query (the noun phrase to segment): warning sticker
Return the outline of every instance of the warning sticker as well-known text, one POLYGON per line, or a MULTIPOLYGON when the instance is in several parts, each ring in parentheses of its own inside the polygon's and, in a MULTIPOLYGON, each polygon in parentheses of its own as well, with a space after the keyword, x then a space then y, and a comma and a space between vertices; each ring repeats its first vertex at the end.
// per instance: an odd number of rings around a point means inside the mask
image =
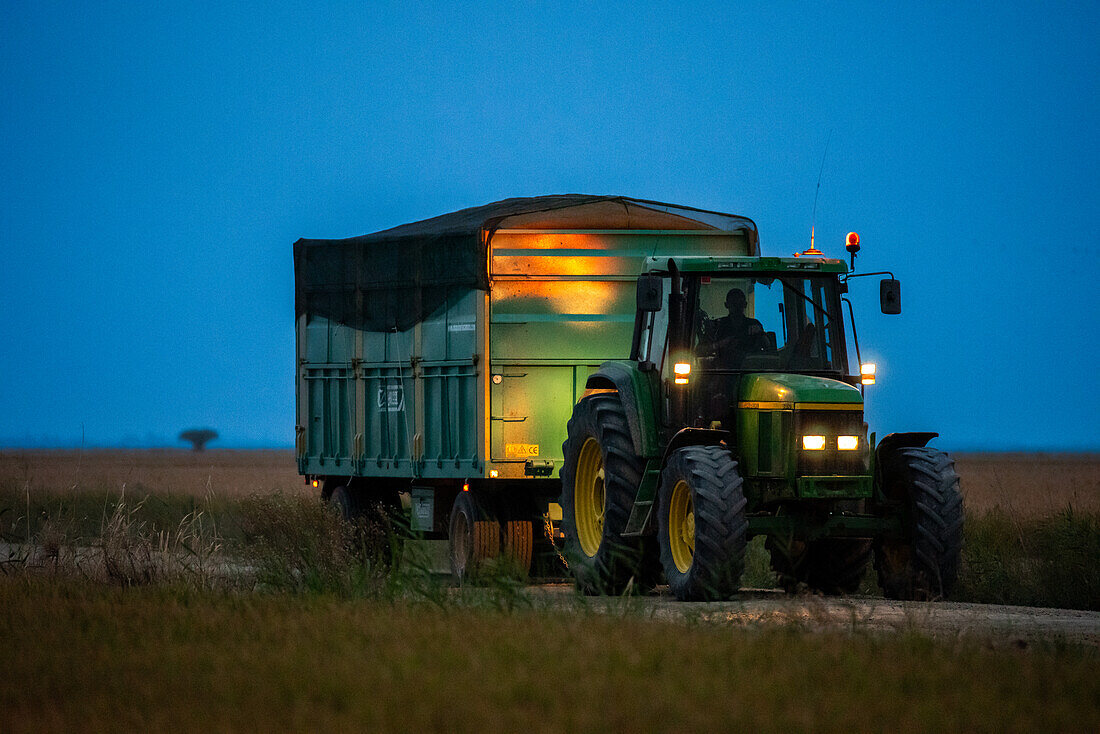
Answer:
POLYGON ((535 457, 539 456, 539 444, 517 444, 510 443, 505 445, 505 453, 507 457, 524 458, 535 457))

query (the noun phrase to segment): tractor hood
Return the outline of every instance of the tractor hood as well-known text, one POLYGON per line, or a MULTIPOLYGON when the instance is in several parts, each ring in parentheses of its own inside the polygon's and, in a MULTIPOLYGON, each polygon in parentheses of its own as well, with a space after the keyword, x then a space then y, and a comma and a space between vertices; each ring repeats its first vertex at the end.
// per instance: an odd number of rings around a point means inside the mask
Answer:
MULTIPOLYGON (((795 374, 755 373, 746 375, 741 379, 739 401, 743 403, 784 403, 789 405, 783 407, 787 409, 794 409, 796 403, 833 403, 862 404, 863 397, 859 389, 846 383, 823 377, 795 374)), ((765 407, 763 406, 742 406, 746 407, 765 407)))

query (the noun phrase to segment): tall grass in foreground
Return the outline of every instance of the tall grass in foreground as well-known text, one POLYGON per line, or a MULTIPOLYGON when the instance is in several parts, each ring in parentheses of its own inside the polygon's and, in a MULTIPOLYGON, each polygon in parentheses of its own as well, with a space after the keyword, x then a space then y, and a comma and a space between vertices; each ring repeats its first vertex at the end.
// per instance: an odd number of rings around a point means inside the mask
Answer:
MULTIPOLYGON (((312 496, 277 494, 228 499, 210 495, 204 498, 152 495, 132 499, 123 492, 115 495, 84 492, 69 496, 19 493, 0 490, 0 542, 6 543, 6 555, 0 552, 0 572, 48 572, 83 576, 125 586, 164 582, 191 584, 199 588, 225 587, 246 590, 334 594, 346 597, 421 599, 440 606, 458 601, 508 608, 529 605, 520 577, 502 564, 489 566, 477 589, 448 590, 446 579, 433 572, 432 564, 407 543, 399 562, 385 548, 404 545, 403 537, 379 517, 348 525, 312 496)), ((1100 514, 1070 510, 1042 517, 1021 516, 998 508, 967 514, 962 568, 952 600, 1100 610, 1100 514)), ((762 538, 755 538, 747 550, 743 586, 771 589, 776 582, 762 538)), ((878 595, 873 569, 868 571, 860 594, 878 595)))
POLYGON ((1100 515, 1081 513, 1069 508, 1048 517, 1022 519, 999 509, 967 517, 963 565, 953 598, 962 601, 1100 610, 1100 515))

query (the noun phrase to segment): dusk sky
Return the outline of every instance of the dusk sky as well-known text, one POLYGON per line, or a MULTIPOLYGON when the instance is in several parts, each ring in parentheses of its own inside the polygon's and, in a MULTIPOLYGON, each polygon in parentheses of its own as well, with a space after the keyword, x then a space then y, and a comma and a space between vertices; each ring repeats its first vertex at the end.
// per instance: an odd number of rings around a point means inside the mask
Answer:
POLYGON ((758 222, 764 254, 786 255, 808 247, 815 189, 827 145, 817 211, 817 245, 839 258, 849 229, 862 236, 859 271, 892 270, 903 281, 903 315, 879 314, 877 278, 851 282, 861 346, 879 365, 879 383, 867 391, 872 431, 937 430, 946 449, 1100 450, 1100 313, 1095 271, 1100 223, 1100 3, 906 4, 658 4, 184 3, 180 4, 4 2, 0 7, 0 248, 0 446, 173 445, 181 428, 209 424, 222 434, 215 446, 292 446, 294 431, 294 313, 292 243, 300 237, 347 237, 513 196, 565 193, 620 194, 746 215, 758 222))

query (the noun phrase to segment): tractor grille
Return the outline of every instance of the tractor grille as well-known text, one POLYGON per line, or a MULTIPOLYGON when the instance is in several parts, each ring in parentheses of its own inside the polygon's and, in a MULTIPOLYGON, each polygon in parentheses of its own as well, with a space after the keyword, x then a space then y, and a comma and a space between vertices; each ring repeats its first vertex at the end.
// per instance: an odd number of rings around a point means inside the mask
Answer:
POLYGON ((799 476, 866 475, 869 471, 869 452, 866 439, 866 428, 861 410, 800 410, 795 412, 795 444, 798 457, 798 472, 799 476), (817 451, 803 450, 801 438, 805 435, 824 435, 826 449, 817 451), (854 435, 860 439, 857 450, 837 450, 837 438, 841 435, 854 435))

